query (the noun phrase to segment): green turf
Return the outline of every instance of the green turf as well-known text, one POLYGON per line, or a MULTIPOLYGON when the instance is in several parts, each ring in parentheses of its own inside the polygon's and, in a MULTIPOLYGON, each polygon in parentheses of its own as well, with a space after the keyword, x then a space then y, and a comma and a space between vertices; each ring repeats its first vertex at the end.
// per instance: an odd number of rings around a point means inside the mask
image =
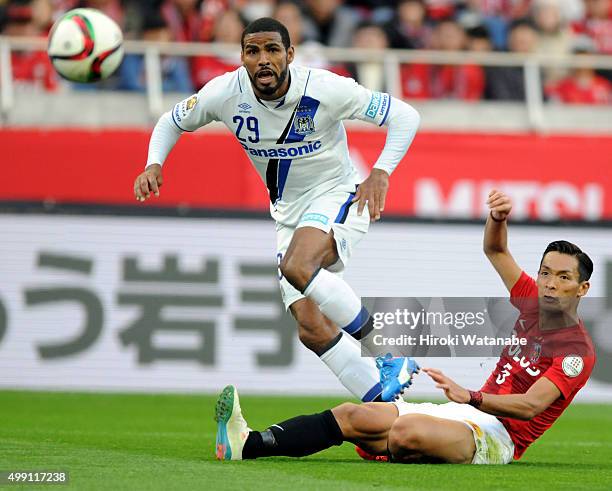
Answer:
MULTIPOLYGON (((214 396, 78 394, 0 391, 0 471, 14 469, 61 469, 70 471, 71 489, 202 489, 211 490, 234 489, 290 489, 294 490, 355 489, 451 489, 455 490, 498 489, 526 490, 575 489, 612 489, 612 405, 575 405, 569 408, 553 428, 529 449, 521 461, 505 466, 393 465, 359 460, 351 445, 346 444, 305 459, 279 458, 240 462, 218 462, 214 460, 215 425, 213 419, 214 396)), ((241 404, 251 427, 260 428, 298 414, 320 411, 342 401, 326 398, 244 397, 241 404)), ((16 485, 0 489, 18 489, 16 485)))

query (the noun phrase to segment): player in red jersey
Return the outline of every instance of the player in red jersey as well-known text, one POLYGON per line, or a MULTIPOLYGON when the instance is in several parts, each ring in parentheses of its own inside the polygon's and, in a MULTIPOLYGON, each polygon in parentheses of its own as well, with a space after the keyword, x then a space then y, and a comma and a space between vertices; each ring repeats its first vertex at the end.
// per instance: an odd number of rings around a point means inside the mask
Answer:
POLYGON ((521 313, 515 325, 515 335, 528 343, 505 348, 493 372, 479 392, 466 390, 436 368, 423 368, 451 402, 443 404, 395 402, 387 403, 344 404, 318 414, 297 417, 271 426, 263 432, 251 431, 243 418, 235 387, 227 386, 217 401, 216 418, 218 422, 217 455, 219 459, 248 459, 269 456, 305 456, 348 441, 357 445, 363 458, 407 463, 428 462, 490 464, 504 464, 520 458, 528 446, 553 424, 587 381, 595 363, 594 349, 590 338, 577 314, 578 302, 588 292, 593 265, 589 257, 573 244, 565 241, 553 242, 545 249, 536 280, 532 279, 518 266, 507 247, 507 217, 511 210, 510 198, 493 189, 487 202, 490 209, 484 236, 484 251, 511 294, 511 302, 521 313))

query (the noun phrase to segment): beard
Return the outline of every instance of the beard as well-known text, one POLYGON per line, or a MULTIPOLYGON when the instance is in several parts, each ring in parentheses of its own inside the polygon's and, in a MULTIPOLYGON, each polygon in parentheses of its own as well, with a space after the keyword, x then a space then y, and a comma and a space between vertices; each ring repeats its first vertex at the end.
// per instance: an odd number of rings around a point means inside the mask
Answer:
POLYGON ((253 77, 249 74, 251 81, 260 93, 266 96, 271 96, 280 88, 287 78, 289 71, 289 66, 290 65, 286 64, 285 68, 278 76, 272 72, 274 76, 277 80, 276 84, 264 87, 259 86, 257 83, 257 78, 253 77))

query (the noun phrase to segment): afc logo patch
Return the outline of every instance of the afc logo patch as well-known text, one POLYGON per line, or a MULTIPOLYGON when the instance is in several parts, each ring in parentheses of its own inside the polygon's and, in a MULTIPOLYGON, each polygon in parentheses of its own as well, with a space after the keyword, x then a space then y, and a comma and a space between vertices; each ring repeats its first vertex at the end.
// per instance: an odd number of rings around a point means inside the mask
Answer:
POLYGON ((315 131, 314 121, 310 115, 301 115, 297 114, 294 123, 294 128, 296 133, 300 135, 309 135, 315 131))

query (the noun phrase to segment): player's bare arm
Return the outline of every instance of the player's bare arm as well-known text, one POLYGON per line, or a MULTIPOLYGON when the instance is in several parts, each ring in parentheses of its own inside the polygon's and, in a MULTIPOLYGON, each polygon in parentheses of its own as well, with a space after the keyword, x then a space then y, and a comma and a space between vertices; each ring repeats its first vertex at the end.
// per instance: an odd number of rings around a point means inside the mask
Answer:
POLYGON ((358 202, 358 214, 361 215, 367 202, 371 222, 379 220, 384 209, 386 197, 389 186, 389 175, 385 170, 373 168, 367 179, 364 180, 359 187, 352 202, 358 202))
POLYGON ((159 197, 159 188, 163 185, 162 168, 160 164, 152 164, 145 169, 135 180, 134 185, 134 194, 137 201, 144 201, 150 197, 152 192, 157 197, 159 197))
POLYGON ((512 203, 509 197, 500 191, 493 189, 489 194, 487 202, 490 212, 486 222, 483 243, 483 249, 487 257, 501 278, 509 292, 520 277, 522 270, 512 256, 508 248, 507 241, 507 220, 512 208, 512 203))
MULTIPOLYGON (((560 397, 561 393, 555 384, 546 377, 542 377, 531 386, 528 391, 523 394, 505 394, 501 395, 482 393, 482 400, 478 406, 479 410, 496 416, 509 417, 524 420, 530 420, 545 410, 560 397)), ((473 398, 469 390, 462 387, 436 368, 424 368, 423 371, 429 375, 436 384, 436 387, 442 389, 449 400, 455 402, 468 405, 473 398)))

